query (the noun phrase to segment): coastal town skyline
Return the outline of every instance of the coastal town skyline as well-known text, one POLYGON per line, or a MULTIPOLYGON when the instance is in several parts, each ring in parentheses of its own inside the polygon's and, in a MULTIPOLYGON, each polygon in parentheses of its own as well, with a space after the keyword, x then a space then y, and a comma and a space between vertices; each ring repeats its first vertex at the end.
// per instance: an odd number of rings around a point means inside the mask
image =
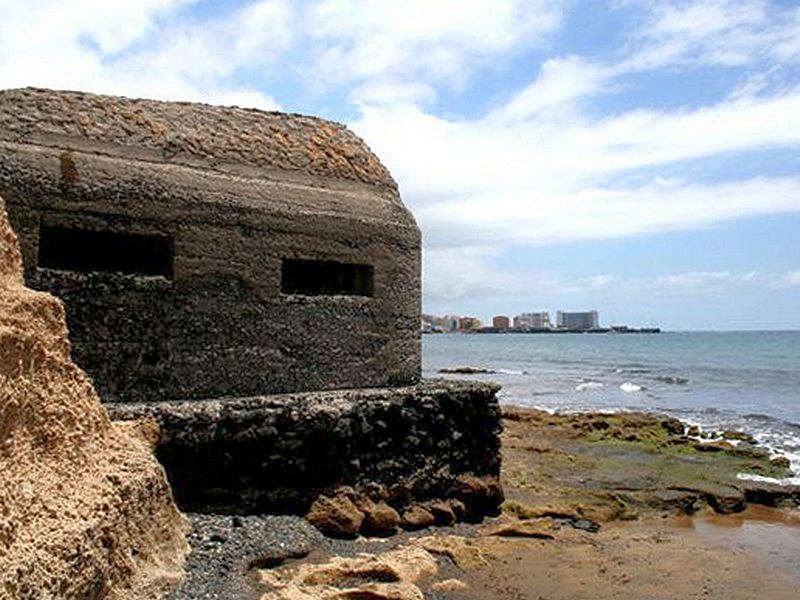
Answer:
POLYGON ((0 88, 35 86, 168 100, 194 101, 311 114, 348 124, 386 164, 423 232, 423 311, 491 316, 496 307, 517 315, 533 297, 540 306, 595 307, 612 322, 653 323, 668 329, 800 329, 800 26, 800 8, 794 0, 698 0, 570 2, 565 0, 394 1, 316 0, 149 0, 122 5, 95 0, 22 2, 11 0, 0 5, 0 88))
POLYGON ((579 311, 567 311, 557 310, 552 320, 549 311, 525 312, 512 317, 502 314, 497 314, 487 321, 473 315, 459 315, 455 314, 437 315, 423 313, 421 317, 421 332, 426 333, 493 333, 516 332, 545 333, 574 332, 659 333, 661 328, 651 325, 644 327, 633 327, 621 322, 602 324, 597 310, 579 311))

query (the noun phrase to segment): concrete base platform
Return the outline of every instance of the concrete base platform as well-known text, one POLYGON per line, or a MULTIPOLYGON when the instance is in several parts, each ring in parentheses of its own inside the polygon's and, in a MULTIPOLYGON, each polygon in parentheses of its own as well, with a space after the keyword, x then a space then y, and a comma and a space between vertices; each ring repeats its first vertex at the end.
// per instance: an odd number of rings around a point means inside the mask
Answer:
POLYGON ((497 480, 500 468, 500 412, 495 395, 499 388, 492 384, 435 380, 400 388, 346 390, 196 401, 106 404, 113 419, 155 418, 162 428, 156 454, 167 471, 179 505, 186 511, 240 514, 269 513, 305 514, 320 494, 334 494, 345 485, 376 502, 384 501, 398 511, 422 502, 449 499, 463 503, 466 517, 495 512, 503 497, 497 480))

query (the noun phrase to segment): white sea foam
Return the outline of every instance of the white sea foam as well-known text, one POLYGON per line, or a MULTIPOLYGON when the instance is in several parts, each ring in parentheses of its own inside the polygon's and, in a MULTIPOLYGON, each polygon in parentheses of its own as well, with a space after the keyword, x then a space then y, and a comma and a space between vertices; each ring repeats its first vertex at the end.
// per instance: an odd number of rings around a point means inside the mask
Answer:
POLYGON ((643 386, 630 382, 625 382, 620 385, 620 389, 624 392, 628 393, 632 393, 641 391, 645 388, 643 386))
POLYGON ((592 381, 581 383, 576 386, 575 389, 577 391, 596 390, 605 387, 604 383, 592 381))
POLYGON ((795 476, 787 478, 775 478, 746 473, 739 473, 736 477, 740 480, 752 481, 762 483, 782 485, 800 485, 800 476, 795 475, 795 476))

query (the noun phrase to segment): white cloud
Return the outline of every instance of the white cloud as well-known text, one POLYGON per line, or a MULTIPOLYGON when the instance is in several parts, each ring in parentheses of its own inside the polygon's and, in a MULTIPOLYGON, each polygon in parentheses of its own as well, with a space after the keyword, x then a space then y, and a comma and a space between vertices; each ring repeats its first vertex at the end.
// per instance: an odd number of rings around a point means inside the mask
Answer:
POLYGON ((479 242, 485 244, 537 244, 568 240, 610 238, 701 226, 728 219, 800 210, 800 178, 756 178, 712 183, 652 179, 635 186, 620 187, 606 182, 629 170, 731 152, 800 143, 800 91, 784 97, 732 102, 688 112, 634 112, 596 121, 584 118, 556 127, 537 118, 509 121, 491 116, 475 121, 441 119, 414 107, 364 107, 361 120, 352 125, 384 159, 399 180, 406 199, 427 232, 429 244, 448 246, 479 242))
POLYGON ((428 283, 425 288, 426 300, 447 301, 459 299, 477 294, 491 294, 499 290, 511 291, 519 286, 519 278, 510 273, 504 273, 491 267, 488 262, 497 256, 498 252, 493 249, 477 246, 462 246, 446 248, 429 248, 424 250, 423 262, 424 280, 428 283))
POLYGON ((214 21, 185 20, 181 11, 198 0, 144 0, 137 2, 119 3, 84 0, 67 3, 55 1, 32 2, 12 0, 0 6, 0 88, 32 86, 83 90, 148 98, 228 103, 267 109, 279 108, 275 100, 257 88, 249 88, 232 80, 238 68, 269 65, 291 41, 292 4, 290 0, 261 0, 214 21))
POLYGON ((614 275, 604 274, 600 274, 589 277, 584 280, 588 287, 594 289, 604 288, 618 281, 618 277, 614 275))
POLYGON ((506 302, 510 299, 540 298, 555 294, 573 294, 599 291, 625 282, 619 275, 600 274, 576 278, 569 278, 549 270, 546 265, 535 265, 523 270, 503 268, 499 249, 482 246, 463 246, 426 249, 424 255, 425 305, 434 308, 452 306, 467 298, 497 299, 506 302))
POLYGON ((100 57, 119 51, 128 45, 141 40, 153 27, 158 17, 167 15, 186 2, 179 0, 152 0, 135 3, 110 3, 97 0, 82 0, 66 3, 55 0, 36 2, 21 0, 9 0, 0 5, 0 37, 3 41, 0 51, 0 85, 7 87, 26 85, 41 85, 67 87, 75 87, 99 75, 101 70, 100 57))
POLYGON ((330 83, 355 82, 373 78, 416 79, 460 81, 479 64, 483 65, 519 47, 529 47, 537 44, 558 26, 565 2, 561 0, 473 0, 467 3, 460 0, 405 0, 401 2, 394 0, 323 0, 312 5, 308 13, 308 32, 317 43, 315 72, 322 81, 330 83))
POLYGON ((792 13, 787 15, 782 28, 780 37, 772 47, 772 54, 776 59, 784 61, 796 61, 800 60, 800 5, 792 13))
MULTIPOLYGON (((632 110, 609 116, 593 114, 585 105, 614 85, 616 77, 630 67, 623 63, 607 66, 573 55, 545 62, 537 78, 505 103, 478 119, 442 118, 409 103, 362 103, 360 119, 352 124, 389 166, 427 235, 428 254, 425 284, 428 297, 439 297, 439 288, 451 295, 481 294, 490 289, 510 289, 512 276, 490 269, 491 258, 510 245, 526 246, 576 240, 614 238, 706 226, 726 220, 800 210, 800 177, 749 177, 708 182, 643 176, 623 184, 626 174, 646 167, 656 173, 659 166, 770 148, 789 147, 800 145, 800 87, 776 95, 743 93, 707 106, 666 110, 632 110), (454 249, 479 247, 466 261, 454 249)), ((575 289, 537 273, 535 279, 552 283, 551 289, 575 289)))
POLYGON ((139 0, 135 2, 114 3, 101 0, 74 0, 70 2, 55 0, 5 0, 0 8, 0 28, 4 41, 4 55, 18 60, 25 59, 18 52, 20 46, 39 57, 48 57, 55 62, 61 57, 53 53, 54 46, 64 47, 83 40, 95 44, 103 55, 109 55, 119 51, 141 38, 153 28, 156 19, 196 0, 139 0))
POLYGON ((776 279, 777 275, 752 271, 742 272, 720 271, 690 271, 686 272, 669 273, 647 277, 631 277, 617 276, 614 282, 628 292, 649 295, 675 294, 679 295, 717 293, 731 293, 740 292, 745 289, 762 290, 776 279))
POLYGON ((648 282, 650 287, 655 290, 661 292, 702 292, 709 291, 717 287, 721 284, 726 284, 731 282, 732 277, 729 272, 688 272, 684 273, 671 274, 658 277, 651 282, 648 282))
POLYGON ((556 116, 563 115, 575 102, 602 91, 603 85, 607 84, 611 74, 608 69, 577 56, 548 59, 542 66, 539 76, 505 105, 494 113, 490 118, 503 122, 517 122, 534 117, 546 116, 551 119, 556 116))
POLYGON ((671 64, 738 66, 745 65, 764 59, 792 60, 800 58, 800 48, 797 44, 798 21, 800 17, 800 9, 782 9, 765 0, 693 0, 685 1, 643 2, 648 15, 641 27, 632 35, 629 58, 623 63, 626 69, 649 69, 671 64))
POLYGON ((800 287, 800 269, 784 273, 782 276, 775 278, 772 285, 775 289, 787 289, 800 287))
POLYGON ((429 252, 427 275, 431 283, 425 287, 425 305, 446 310, 468 299, 482 298, 496 305, 516 304, 523 306, 532 300, 540 302, 557 297, 569 304, 572 297, 584 302, 591 298, 602 298, 609 294, 621 294, 641 299, 668 296, 682 296, 738 294, 749 291, 760 292, 766 289, 788 289, 800 286, 800 270, 779 275, 754 271, 741 272, 721 271, 693 271, 657 274, 647 277, 605 273, 586 276, 571 276, 548 269, 546 264, 527 267, 504 268, 495 250, 463 247, 452 249, 436 249, 429 252))

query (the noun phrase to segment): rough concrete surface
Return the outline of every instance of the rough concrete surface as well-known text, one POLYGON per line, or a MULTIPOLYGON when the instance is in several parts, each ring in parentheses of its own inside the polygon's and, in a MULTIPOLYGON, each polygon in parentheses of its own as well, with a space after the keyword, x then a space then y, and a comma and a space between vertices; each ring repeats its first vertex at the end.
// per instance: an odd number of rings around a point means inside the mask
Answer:
POLYGON ((187 523, 176 508, 163 470, 153 456, 151 446, 156 434, 153 422, 111 423, 87 376, 71 362, 63 306, 55 297, 23 288, 20 256, 16 238, 7 221, 4 205, 0 198, 0 598, 102 598, 137 599, 156 598, 180 582, 187 548, 187 523))
MULTIPOLYGON (((55 294, 65 302, 75 361, 92 377, 103 401, 190 400, 314 390, 410 385, 420 378, 420 232, 387 171, 361 140, 343 126, 311 117, 183 103, 170 103, 30 89, 0 91, 0 193, 6 197, 10 219, 20 238, 28 286, 55 294), (111 242, 136 235, 144 251, 158 254, 156 274, 49 264, 47 257, 59 259, 76 246, 65 245, 64 252, 46 252, 53 230, 105 236, 111 242), (284 285, 285 262, 299 260, 364 268, 370 281, 344 293, 304 294, 284 285), (148 247, 158 241, 160 252, 148 247)), ((136 253, 125 252, 125 261, 136 259, 136 253)))

